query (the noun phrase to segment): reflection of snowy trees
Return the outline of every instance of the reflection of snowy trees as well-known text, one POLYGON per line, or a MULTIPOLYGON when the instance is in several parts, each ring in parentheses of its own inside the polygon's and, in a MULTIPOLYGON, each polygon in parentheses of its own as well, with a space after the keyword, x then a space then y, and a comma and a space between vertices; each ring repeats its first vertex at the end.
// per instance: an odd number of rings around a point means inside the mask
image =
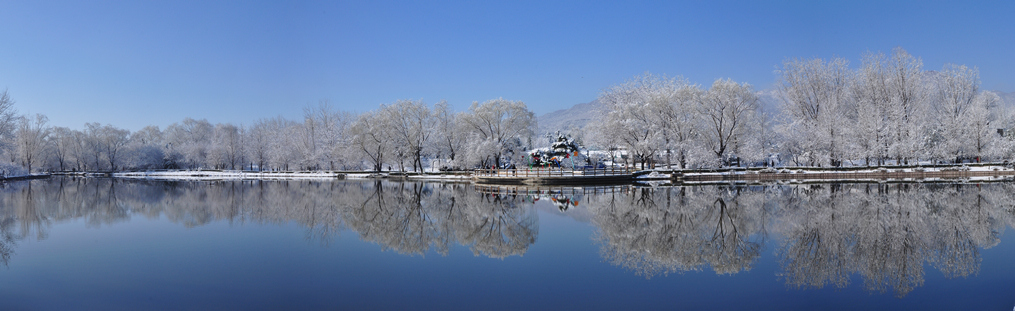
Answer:
POLYGON ((375 242, 387 248, 406 254, 422 254, 431 249, 442 254, 447 255, 450 242, 446 228, 448 218, 443 217, 439 207, 424 201, 424 197, 433 193, 429 187, 419 183, 409 184, 405 183, 391 184, 376 181, 371 188, 365 183, 362 188, 361 197, 342 200, 349 204, 348 208, 343 209, 343 216, 353 230, 357 231, 364 240, 375 242))
POLYGON ((535 240, 538 233, 537 216, 532 208, 520 206, 521 198, 481 194, 464 185, 451 184, 395 183, 375 182, 371 188, 364 184, 364 197, 344 201, 351 205, 344 209, 343 217, 352 229, 359 232, 362 238, 406 254, 422 254, 431 249, 442 254, 447 254, 449 247, 455 243, 469 246, 475 254, 499 258, 523 254, 535 240))
POLYGON ((6 266, 14 252, 14 247, 16 243, 15 235, 10 231, 13 226, 14 219, 7 218, 0 220, 0 264, 6 266))
POLYGON ((164 217, 170 221, 193 227, 224 220, 236 223, 280 224, 297 223, 306 229, 307 239, 325 242, 346 227, 358 232, 363 239, 404 254, 423 254, 431 249, 446 255, 450 246, 456 243, 469 246, 475 254, 499 258, 523 254, 538 236, 538 220, 533 209, 522 205, 522 198, 483 195, 462 184, 393 183, 385 182, 230 181, 212 182, 156 182, 114 179, 91 179, 54 178, 14 184, 0 194, 0 254, 9 257, 14 241, 34 235, 43 240, 50 225, 56 221, 81 218, 91 226, 100 226, 128 220, 132 217, 164 217))
POLYGON ((849 283, 849 274, 859 273, 868 289, 882 291, 892 289, 899 295, 904 295, 922 284, 924 279, 924 264, 930 264, 949 277, 963 277, 979 272, 979 249, 995 246, 1005 225, 1000 219, 1008 218, 999 212, 982 189, 969 186, 939 185, 901 185, 822 186, 811 189, 794 189, 783 199, 788 199, 780 214, 786 239, 779 250, 785 276, 789 284, 801 287, 821 287, 827 284, 843 287, 849 283))
POLYGON ((781 275, 789 285, 799 287, 848 286, 852 275, 859 274, 868 289, 878 291, 892 290, 901 296, 923 284, 925 264, 932 266, 949 277, 964 277, 979 272, 979 249, 995 246, 1007 222, 1012 220, 1012 186, 1005 184, 983 186, 906 184, 893 185, 870 184, 866 185, 823 185, 756 187, 713 186, 653 189, 643 188, 626 193, 594 197, 591 203, 604 255, 611 262, 649 276, 663 273, 699 270, 707 265, 718 273, 733 273, 749 269, 758 255, 769 223, 784 238, 776 250, 782 267, 781 275))
POLYGON ((458 218, 463 222, 456 228, 457 238, 462 243, 468 245, 476 255, 482 254, 496 258, 502 258, 514 255, 522 255, 527 250, 528 246, 534 243, 538 234, 538 218, 535 213, 534 209, 521 206, 522 198, 516 196, 479 194, 470 190, 464 197, 464 212, 466 217, 458 218))
POLYGON ((759 236, 761 232, 763 215, 763 192, 746 191, 740 188, 715 187, 657 189, 645 188, 635 189, 628 193, 610 194, 593 198, 590 204, 595 215, 594 222, 600 229, 598 238, 603 244, 603 254, 609 261, 650 277, 657 274, 698 270, 707 265, 720 274, 749 270, 761 247, 759 236))

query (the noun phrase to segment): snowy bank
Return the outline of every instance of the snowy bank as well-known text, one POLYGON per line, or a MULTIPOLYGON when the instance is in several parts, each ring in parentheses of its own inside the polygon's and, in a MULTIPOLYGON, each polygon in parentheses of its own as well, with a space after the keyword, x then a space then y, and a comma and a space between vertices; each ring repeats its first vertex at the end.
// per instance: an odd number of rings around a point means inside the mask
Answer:
POLYGON ((38 174, 27 174, 10 176, 6 176, 0 177, 0 181, 12 181, 23 180, 38 179, 47 178, 51 176, 50 174, 46 173, 40 173, 38 174))
POLYGON ((1011 179, 1015 174, 1015 169, 1005 165, 936 166, 874 167, 837 169, 809 168, 775 168, 753 169, 731 169, 720 171, 688 171, 674 172, 674 179, 683 182, 750 181, 806 181, 839 182, 862 181, 892 181, 915 182, 928 182, 954 180, 970 180, 991 181, 1011 179))
POLYGON ((177 180, 285 180, 300 179, 317 180, 340 179, 363 179, 384 178, 418 180, 453 181, 464 181, 471 180, 471 174, 421 174, 384 172, 380 173, 366 172, 305 171, 291 172, 266 172, 219 170, 181 170, 179 171, 153 171, 112 173, 108 176, 120 178, 154 179, 177 180))
POLYGON ((439 181, 470 181, 472 177, 471 173, 412 173, 390 172, 383 172, 379 173, 373 172, 364 172, 362 173, 346 173, 346 178, 351 179, 365 179, 382 178, 399 179, 416 180, 439 181))
POLYGON ((335 172, 314 171, 298 172, 268 172, 234 171, 224 170, 220 171, 198 170, 184 170, 180 171, 160 171, 128 172, 112 173, 111 177, 124 178, 153 179, 184 180, 279 180, 304 179, 344 179, 347 174, 335 172))

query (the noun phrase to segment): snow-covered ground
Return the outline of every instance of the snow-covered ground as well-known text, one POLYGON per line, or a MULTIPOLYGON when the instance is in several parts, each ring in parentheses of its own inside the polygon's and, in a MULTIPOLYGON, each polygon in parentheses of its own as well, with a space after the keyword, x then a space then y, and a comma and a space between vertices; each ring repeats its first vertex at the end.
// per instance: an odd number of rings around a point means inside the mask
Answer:
POLYGON ((464 175, 436 174, 414 175, 403 176, 384 173, 348 173, 317 171, 293 172, 265 172, 229 171, 181 170, 183 171, 154 171, 113 173, 112 177, 123 178, 156 179, 185 180, 222 180, 227 179, 250 180, 278 180, 301 179, 315 179, 319 180, 347 178, 352 179, 385 178, 403 178, 415 180, 432 180, 455 181, 470 180, 472 176, 464 175))
POLYGON ((472 175, 431 175, 418 175, 408 176, 409 179, 426 180, 453 181, 468 181, 472 179, 472 175))
MULTIPOLYGON (((712 176, 780 174, 779 178, 790 182, 820 180, 824 182, 868 180, 872 178, 859 174, 896 173, 969 172, 969 175, 992 175, 984 172, 997 172, 996 176, 968 176, 963 178, 970 181, 990 181, 1011 179, 1015 172, 1015 168, 1000 164, 988 164, 984 165, 891 167, 830 169, 826 168, 797 168, 731 169, 719 171, 669 170, 655 170, 635 178, 639 183, 650 183, 654 181, 670 182, 675 174, 681 175, 687 183, 688 177, 699 176, 712 176), (843 174, 833 179, 818 174, 843 174), (853 178, 850 174, 858 174, 853 178)), ((284 172, 262 172, 218 170, 180 170, 178 171, 147 171, 112 173, 113 177, 124 178, 179 180, 277 180, 308 179, 315 180, 387 178, 406 180, 418 180, 460 182, 470 181, 473 177, 469 174, 454 174, 429 172, 425 174, 389 172, 341 172, 319 171, 284 172)), ((916 174, 911 177, 902 176, 891 180, 921 182, 931 182, 944 179, 923 174, 916 174)), ((18 176, 1 177, 0 180, 28 179, 32 176, 18 176)), ((735 179, 754 179, 748 176, 735 179)))
POLYGON ((0 181, 13 180, 20 180, 40 178, 44 178, 50 176, 50 174, 46 173, 37 173, 35 174, 22 174, 10 176, 6 176, 0 177, 0 181))
POLYGON ((683 183, 697 184, 708 183, 749 182, 753 180, 767 180, 781 183, 836 182, 953 182, 958 178, 967 182, 980 182, 1012 180, 1015 170, 1005 165, 989 165, 926 167, 913 167, 846 169, 790 168, 772 168, 718 172, 683 172, 683 183), (778 174, 775 180, 771 177, 763 178, 761 174, 778 174), (963 174, 946 174, 949 172, 968 172, 963 174), (731 179, 721 176, 737 175, 731 179), (885 173, 897 173, 897 175, 881 175, 885 173), (943 173, 941 174, 920 174, 922 173, 943 173), (944 175, 956 175, 951 177, 944 175), (759 175, 754 177, 749 175, 759 175))
POLYGON ((125 178, 155 179, 190 180, 218 180, 229 179, 252 180, 304 179, 325 179, 346 178, 345 174, 332 172, 256 172, 234 171, 185 171, 163 171, 129 172, 113 173, 112 177, 125 178))
POLYGON ((849 169, 843 169, 839 170, 835 169, 801 168, 767 168, 759 170, 735 170, 720 172, 688 172, 683 175, 718 175, 741 174, 773 173, 786 174, 823 174, 827 173, 848 174, 855 173, 859 174, 866 173, 905 173, 928 172, 965 171, 975 172, 1004 171, 1015 171, 1015 169, 1001 165, 966 166, 966 164, 961 166, 927 167, 879 168, 849 169))
POLYGON ((657 172, 659 171, 654 171, 650 173, 636 177, 636 179, 654 180, 657 179, 670 179, 672 176, 672 174, 668 174, 657 172))
POLYGON ((441 174, 430 174, 408 175, 392 174, 385 172, 380 173, 356 173, 346 174, 346 178, 351 179, 385 178, 403 178, 413 180, 427 180, 450 181, 466 181, 471 180, 471 175, 441 174))

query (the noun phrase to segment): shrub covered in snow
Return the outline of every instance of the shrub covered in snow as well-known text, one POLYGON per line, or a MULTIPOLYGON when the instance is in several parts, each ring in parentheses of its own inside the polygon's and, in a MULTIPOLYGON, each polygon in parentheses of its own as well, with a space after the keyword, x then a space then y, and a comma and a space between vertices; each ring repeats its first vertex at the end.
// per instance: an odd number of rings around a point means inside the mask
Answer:
POLYGON ((4 163, 0 162, 0 178, 3 178, 28 175, 27 170, 21 166, 13 163, 8 162, 4 163))

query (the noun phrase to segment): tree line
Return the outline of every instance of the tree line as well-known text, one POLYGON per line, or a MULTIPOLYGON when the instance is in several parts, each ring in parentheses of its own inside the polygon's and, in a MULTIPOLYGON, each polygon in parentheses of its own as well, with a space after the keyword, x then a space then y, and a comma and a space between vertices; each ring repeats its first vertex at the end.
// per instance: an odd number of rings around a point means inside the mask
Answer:
MULTIPOLYGON (((776 112, 763 112, 759 93, 749 84, 719 78, 707 89, 684 78, 645 74, 603 91, 597 99, 604 107, 590 125, 567 132, 583 143, 586 149, 603 151, 584 154, 596 161, 610 160, 649 167, 705 168, 738 165, 796 165, 819 166, 908 164, 922 161, 951 162, 1012 159, 1015 145, 1006 131, 1015 119, 996 94, 981 90, 977 68, 948 64, 940 71, 924 71, 921 59, 899 48, 890 55, 871 53, 863 55, 859 68, 851 69, 846 59, 790 59, 781 65, 775 96, 780 103, 776 112)), ((536 118, 523 102, 498 99, 473 103, 467 111, 456 112, 444 101, 430 105, 420 100, 401 100, 358 115, 335 109, 326 101, 304 108, 302 121, 278 117, 257 120, 250 125, 220 124, 188 118, 162 129, 151 125, 134 132, 109 125, 88 122, 82 130, 50 126, 45 115, 18 115, 6 90, 0 94, 0 173, 6 176, 43 171, 109 171, 163 169, 330 170, 419 171, 426 169, 466 169, 528 163, 528 151, 551 143, 536 136, 536 118)))
POLYGON ((634 162, 651 165, 657 162, 670 163, 681 168, 738 165, 767 165, 777 163, 812 166, 911 164, 922 161, 953 162, 1012 159, 1015 149, 1011 137, 1005 132, 1015 121, 1010 110, 1002 106, 1000 97, 992 92, 980 90, 978 69, 948 63, 941 71, 924 71, 921 60, 898 47, 891 55, 866 53, 859 68, 851 69, 846 59, 790 59, 781 66, 775 94, 779 102, 778 112, 766 113, 761 110, 759 94, 748 84, 725 79, 716 80, 707 90, 684 79, 646 74, 606 90, 597 98, 606 108, 590 131, 595 144, 605 150, 626 150, 634 162))
POLYGON ((522 102, 499 99, 473 103, 467 111, 455 113, 444 100, 431 106, 420 100, 402 100, 359 115, 334 109, 326 101, 304 108, 303 120, 299 121, 280 117, 260 119, 247 126, 227 123, 213 124, 206 120, 187 118, 162 129, 156 126, 147 126, 135 132, 100 123, 87 123, 82 130, 50 126, 45 115, 17 115, 7 91, 3 91, 0 103, 0 140, 4 163, 0 168, 5 176, 44 171, 109 171, 167 169, 231 169, 286 171, 297 170, 418 170, 436 166, 448 168, 489 167, 523 159, 535 130, 535 116, 522 102))

